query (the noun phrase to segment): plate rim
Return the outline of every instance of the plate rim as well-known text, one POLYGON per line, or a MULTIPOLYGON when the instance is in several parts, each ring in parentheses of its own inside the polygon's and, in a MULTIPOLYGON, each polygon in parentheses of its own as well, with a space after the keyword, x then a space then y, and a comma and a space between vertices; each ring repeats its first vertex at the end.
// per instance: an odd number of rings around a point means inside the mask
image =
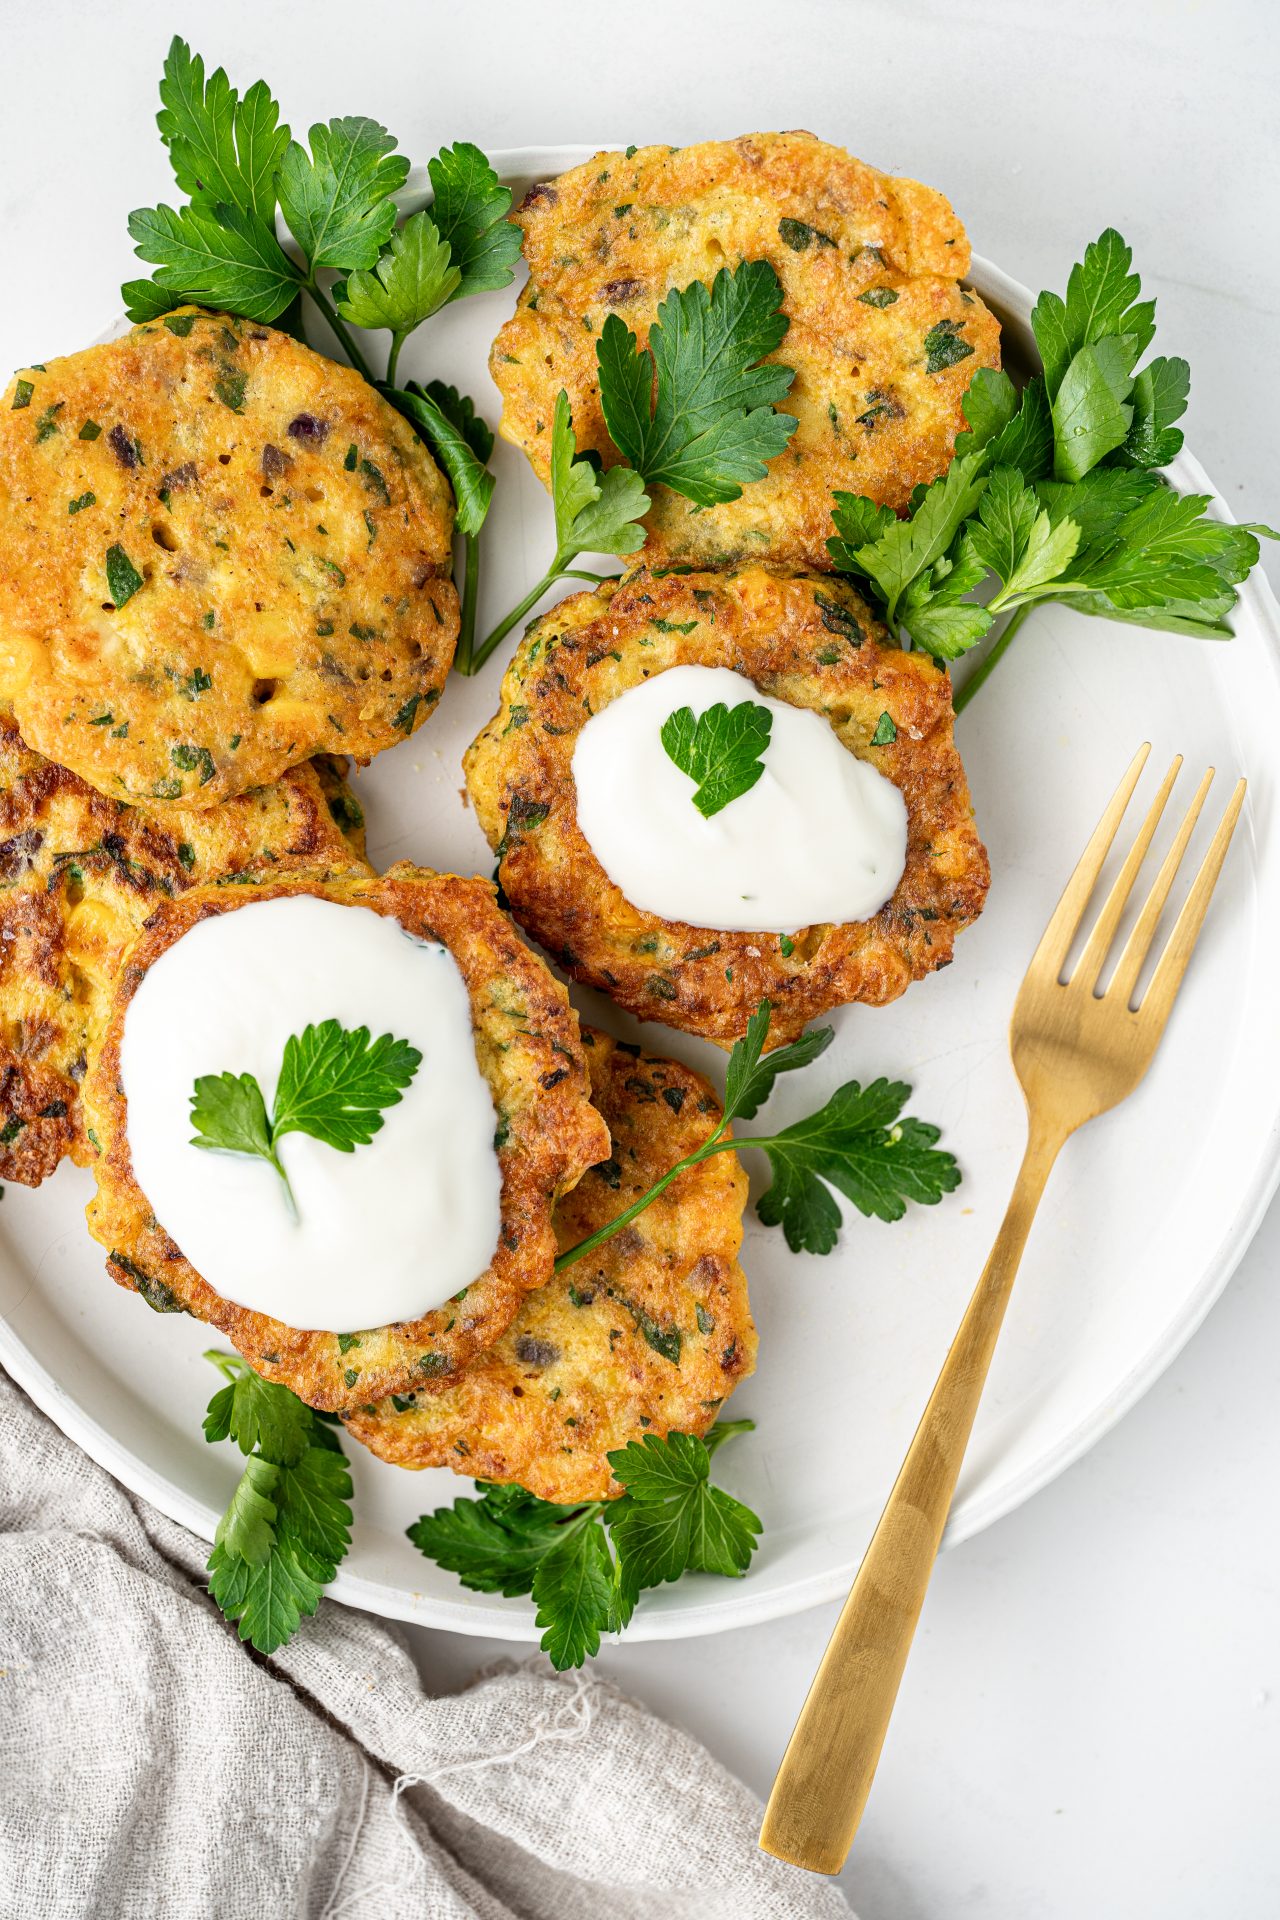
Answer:
MULTIPOLYGON (((1197 1284, 1115 1389, 1038 1460, 986 1496, 978 1491, 957 1503, 943 1537, 942 1550, 970 1539, 1021 1506, 1078 1461, 1136 1405, 1189 1342, 1223 1292, 1247 1250, 1280 1184, 1280 1109, 1258 1157, 1246 1205, 1237 1210, 1197 1284)), ((0 1364, 65 1435, 126 1488, 205 1541, 212 1541, 217 1516, 211 1508, 134 1453, 94 1416, 84 1411, 0 1313, 0 1364)), ((860 1557, 761 1593, 731 1592, 650 1613, 642 1603, 627 1630, 628 1642, 693 1638, 787 1617, 846 1595, 860 1557)), ((386 1618, 487 1638, 536 1642, 539 1632, 528 1604, 508 1611, 461 1589, 457 1600, 421 1595, 343 1567, 326 1592, 331 1599, 386 1618)), ((491 149, 489 157, 504 181, 523 176, 546 177, 614 147, 584 143, 491 149)), ((976 251, 967 278, 1006 320, 1028 329, 1033 298, 1028 288, 976 251)), ((1280 606, 1264 573, 1257 568, 1239 590, 1257 625, 1263 656, 1273 677, 1280 681, 1280 606)), ((1208 492, 1223 519, 1234 520, 1225 500, 1194 455, 1184 448, 1170 468, 1186 490, 1208 492)), ((402 200, 414 206, 430 200, 430 185, 425 169, 413 167, 406 181, 402 200)))

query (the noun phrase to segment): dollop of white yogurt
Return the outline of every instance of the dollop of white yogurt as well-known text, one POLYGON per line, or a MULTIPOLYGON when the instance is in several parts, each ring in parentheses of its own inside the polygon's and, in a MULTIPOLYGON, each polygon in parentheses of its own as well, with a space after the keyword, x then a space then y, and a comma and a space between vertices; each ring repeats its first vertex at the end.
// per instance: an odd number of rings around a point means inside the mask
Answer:
POLYGON ((392 917, 307 896, 253 903, 199 922, 149 968, 128 1007, 120 1056, 133 1170, 158 1219, 199 1273, 225 1298, 299 1329, 344 1332, 415 1319, 446 1301, 485 1270, 499 1241, 501 1184, 491 1093, 476 1061, 468 993, 456 962, 444 946, 411 938, 392 917), (277 1147, 298 1204, 292 1216, 280 1178, 268 1161, 193 1147, 190 1102, 197 1077, 226 1072, 255 1075, 270 1115, 286 1039, 329 1018, 408 1041, 423 1055, 412 1080, 371 1141, 345 1154, 301 1132, 285 1134, 277 1147))
POLYGON ((664 918, 716 930, 791 933, 816 924, 856 922, 870 917, 889 899, 905 869, 908 812, 898 787, 845 748, 822 715, 764 696, 747 677, 725 668, 675 666, 626 691, 589 719, 578 736, 573 757, 578 823, 605 872, 634 906, 664 918), (660 736, 668 715, 687 705, 697 716, 719 701, 732 708, 746 699, 768 708, 773 720, 761 777, 750 790, 707 819, 693 805, 694 783, 668 756, 660 736))

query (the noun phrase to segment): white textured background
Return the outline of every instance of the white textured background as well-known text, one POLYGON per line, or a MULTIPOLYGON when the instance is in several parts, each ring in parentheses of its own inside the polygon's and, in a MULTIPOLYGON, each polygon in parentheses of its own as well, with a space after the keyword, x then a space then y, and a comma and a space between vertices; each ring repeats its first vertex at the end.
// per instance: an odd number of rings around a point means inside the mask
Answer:
MULTIPOLYGON (((684 142, 761 128, 807 127, 889 170, 912 173, 949 193, 979 250, 1034 287, 1059 284, 1082 245, 1108 223, 1121 227, 1160 306, 1160 344, 1193 364, 1189 438, 1239 518, 1280 516, 1280 320, 1277 12, 1266 0, 1037 0, 1010 5, 844 0, 656 0, 626 8, 597 1, 225 0, 215 8, 155 0, 2 2, 6 108, 0 123, 0 364, 7 368, 81 346, 118 311, 117 284, 135 271, 123 219, 170 190, 154 122, 156 78, 176 29, 242 84, 264 74, 294 127, 353 110, 382 117, 417 161, 460 136, 490 147, 579 140, 684 142)), ((871 1805, 844 1880, 863 1920, 1276 1920, 1280 1899, 1280 1221, 1275 1207, 1227 1295, 1167 1377, 1095 1452, 1024 1509, 940 1563, 871 1805)), ((763 1793, 828 1633, 832 1608, 712 1640, 615 1648, 600 1663, 626 1688, 690 1727, 763 1793)), ((425 1674, 448 1687, 498 1648, 421 1630, 414 1635, 425 1674)))

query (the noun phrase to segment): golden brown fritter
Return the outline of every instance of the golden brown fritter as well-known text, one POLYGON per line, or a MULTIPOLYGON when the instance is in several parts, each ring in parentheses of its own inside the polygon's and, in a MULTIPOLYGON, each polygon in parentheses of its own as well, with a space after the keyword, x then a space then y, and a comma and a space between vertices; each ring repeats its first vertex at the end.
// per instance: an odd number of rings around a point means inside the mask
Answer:
MULTIPOLYGON (((406 1468, 442 1466, 485 1481, 513 1482, 552 1502, 570 1504, 618 1495, 606 1454, 648 1434, 706 1433, 735 1385, 753 1370, 757 1341, 738 1255, 748 1183, 735 1154, 729 1152, 686 1172, 625 1229, 526 1299, 508 1331, 442 1391, 423 1390, 346 1413, 348 1429, 382 1458, 406 1468)), ((678 1062, 651 1057, 584 1027, 593 1102, 609 1125, 611 1156, 558 1205, 554 1222, 560 1249, 574 1245, 614 1217, 713 1131, 722 1113, 709 1082, 678 1062)))
POLYGON ((963 422, 961 400, 976 369, 999 366, 999 324, 977 297, 957 284, 971 263, 969 243, 959 219, 942 195, 916 182, 882 174, 806 133, 750 135, 733 141, 605 153, 530 192, 514 217, 522 228, 530 282, 492 348, 490 366, 504 401, 501 429, 548 479, 551 412, 560 388, 568 393, 579 448, 617 462, 599 404, 596 345, 607 314, 617 313, 643 343, 663 296, 747 260, 768 259, 779 275, 790 328, 771 359, 796 369, 792 392, 780 405, 800 422, 785 450, 739 500, 706 510, 659 486, 647 522, 649 560, 726 567, 757 560, 826 571, 832 489, 847 489, 901 511, 915 486, 944 472, 963 422))
POLYGON ((530 626, 504 678, 500 710, 463 757, 469 791, 482 829, 499 854, 499 878, 517 919, 574 978, 605 991, 627 1010, 730 1046, 762 999, 773 1006, 770 1046, 794 1038, 812 1018, 850 1000, 882 1005, 951 958, 955 934, 980 913, 989 881, 988 858, 974 826, 968 785, 954 742, 950 679, 927 654, 901 652, 852 587, 835 578, 788 577, 755 566, 734 574, 632 572, 619 586, 571 596, 530 626), (578 824, 572 760, 578 734, 588 717, 646 678, 681 664, 729 668, 749 678, 764 694, 825 715, 842 743, 901 789, 909 816, 905 871, 887 905, 865 922, 814 926, 796 934, 723 932, 668 921, 633 906, 605 873, 578 824), (871 739, 886 711, 896 726, 896 738, 878 747, 871 739))
POLYGON ((450 578, 453 507, 447 483, 410 427, 359 377, 275 330, 186 308, 115 341, 21 373, 0 401, 0 687, 30 744, 110 796, 150 806, 208 806, 270 781, 320 751, 368 756, 414 730, 438 699, 454 652, 459 612, 450 578))
POLYGON ((271 787, 256 789, 216 808, 167 811, 161 818, 99 794, 78 777, 27 749, 13 722, 0 715, 0 1179, 35 1186, 51 1173, 65 1154, 83 1166, 94 1157, 81 1110, 80 1087, 93 1041, 106 1013, 121 957, 157 905, 196 886, 233 885, 254 874, 309 870, 328 873, 362 862, 362 845, 344 836, 342 818, 360 811, 345 789, 337 762, 303 764, 271 787))
POLYGON ((88 1209, 90 1232, 109 1250, 108 1271, 119 1284, 139 1290, 153 1307, 184 1309, 219 1328, 263 1377, 281 1382, 315 1407, 336 1409, 406 1389, 424 1379, 444 1380, 503 1333, 528 1292, 550 1278, 555 1250, 552 1212, 556 1199, 608 1152, 608 1130, 592 1107, 578 1024, 564 989, 516 936, 487 881, 433 873, 401 863, 381 877, 354 872, 329 879, 285 878, 234 889, 198 889, 158 910, 126 958, 84 1088, 85 1113, 102 1151, 93 1163, 99 1193, 88 1209), (337 1333, 299 1330, 222 1298, 190 1264, 154 1215, 133 1174, 120 1076, 120 1048, 129 1004, 148 968, 198 921, 247 904, 301 893, 382 913, 416 936, 440 941, 450 950, 470 994, 477 1061, 493 1095, 500 1167, 502 1231, 492 1262, 455 1300, 411 1322, 362 1330, 344 1354, 337 1333))

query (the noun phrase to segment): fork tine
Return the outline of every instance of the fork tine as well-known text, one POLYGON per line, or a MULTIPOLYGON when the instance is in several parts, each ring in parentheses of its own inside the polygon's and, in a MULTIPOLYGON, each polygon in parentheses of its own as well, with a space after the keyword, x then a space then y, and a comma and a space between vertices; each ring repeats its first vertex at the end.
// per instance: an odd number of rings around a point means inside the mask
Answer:
POLYGON ((1095 983, 1112 943, 1131 891, 1145 858, 1183 762, 1179 754, 1174 759, 1092 930, 1081 958, 1071 977, 1072 984, 1091 989, 1095 983))
POLYGON ((1163 1023, 1177 993, 1197 939, 1243 805, 1247 783, 1242 777, 1238 783, 1163 953, 1139 1010, 1163 1023))
POLYGON ((1090 839, 1049 922, 1032 959, 1029 974, 1042 965, 1051 967, 1055 977, 1060 972, 1119 825, 1150 752, 1150 742, 1140 747, 1090 839))
POLYGON ((1162 865, 1107 988, 1107 993, 1129 1001, 1155 934, 1158 923, 1214 776, 1214 769, 1210 768, 1203 777, 1162 865))

